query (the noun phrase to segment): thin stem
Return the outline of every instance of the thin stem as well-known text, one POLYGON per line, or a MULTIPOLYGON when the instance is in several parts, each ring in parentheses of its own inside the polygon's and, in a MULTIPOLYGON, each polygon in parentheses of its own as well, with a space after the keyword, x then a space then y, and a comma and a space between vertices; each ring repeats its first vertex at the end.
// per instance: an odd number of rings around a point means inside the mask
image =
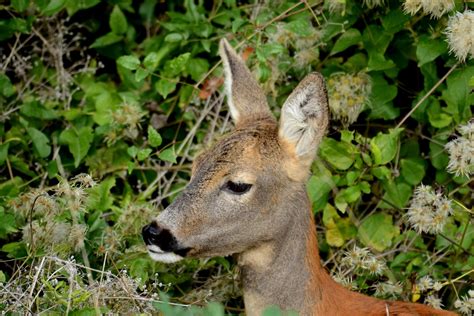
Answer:
POLYGON ((396 128, 400 128, 403 124, 420 105, 438 88, 440 84, 444 82, 449 75, 455 70, 460 63, 459 61, 454 65, 453 65, 445 75, 427 92, 410 111, 410 112, 406 114, 404 118, 400 121, 396 127, 396 128))
POLYGON ((445 235, 441 233, 438 233, 438 235, 442 237, 451 243, 456 246, 460 249, 467 254, 471 256, 474 256, 474 254, 472 254, 467 250, 464 248, 458 243, 445 235))

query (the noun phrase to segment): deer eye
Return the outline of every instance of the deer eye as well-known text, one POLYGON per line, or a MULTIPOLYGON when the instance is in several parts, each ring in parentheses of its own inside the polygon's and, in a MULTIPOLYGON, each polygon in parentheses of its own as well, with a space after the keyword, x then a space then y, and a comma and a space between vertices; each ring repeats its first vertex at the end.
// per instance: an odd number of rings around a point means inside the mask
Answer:
POLYGON ((223 188, 226 191, 233 194, 240 195, 241 195, 249 191, 253 184, 241 183, 229 181, 227 182, 226 182, 223 188))

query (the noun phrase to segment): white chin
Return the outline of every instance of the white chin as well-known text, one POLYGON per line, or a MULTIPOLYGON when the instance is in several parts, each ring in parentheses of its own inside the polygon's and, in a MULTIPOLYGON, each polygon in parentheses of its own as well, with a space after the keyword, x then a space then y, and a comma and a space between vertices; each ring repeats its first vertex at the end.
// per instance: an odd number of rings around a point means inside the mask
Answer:
POLYGON ((183 259, 183 257, 171 252, 165 252, 161 250, 158 246, 154 245, 148 245, 147 248, 148 248, 148 252, 150 256, 153 260, 165 263, 174 263, 179 261, 183 259))

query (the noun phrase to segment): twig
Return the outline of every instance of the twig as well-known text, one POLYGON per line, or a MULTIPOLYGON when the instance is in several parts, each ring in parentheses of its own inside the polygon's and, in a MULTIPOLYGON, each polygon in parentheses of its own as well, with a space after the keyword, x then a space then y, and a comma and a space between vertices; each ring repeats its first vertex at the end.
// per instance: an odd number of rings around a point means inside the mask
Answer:
MULTIPOLYGON (((30 301, 33 297, 33 293, 35 289, 36 285, 38 281, 39 276, 43 268, 45 261, 45 257, 43 257, 41 261, 37 271, 34 277, 30 292, 29 297, 30 301)), ((31 312, 35 300, 32 300, 29 305, 28 310, 30 310, 31 312)))
POLYGON ((470 256, 474 256, 474 254, 472 254, 467 250, 464 248, 458 243, 445 235, 441 233, 438 233, 438 235, 442 237, 451 243, 456 246, 464 252, 470 256))
POLYGON ((404 118, 397 124, 396 128, 400 128, 402 125, 411 115, 431 94, 437 89, 440 84, 444 82, 449 75, 455 70, 460 63, 459 61, 454 65, 453 65, 445 75, 427 92, 417 103, 410 111, 410 112, 406 114, 404 118))
POLYGON ((451 284, 457 281, 474 272, 474 269, 471 269, 471 270, 459 276, 454 279, 446 281, 447 282, 442 283, 443 286, 450 284, 451 284))

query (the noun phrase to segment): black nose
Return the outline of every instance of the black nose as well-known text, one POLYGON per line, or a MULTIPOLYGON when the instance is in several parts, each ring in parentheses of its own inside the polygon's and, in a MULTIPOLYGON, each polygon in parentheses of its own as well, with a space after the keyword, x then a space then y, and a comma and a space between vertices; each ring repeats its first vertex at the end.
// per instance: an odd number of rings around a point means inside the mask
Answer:
POLYGON ((161 230, 155 222, 150 223, 152 224, 147 225, 142 228, 142 236, 144 241, 147 245, 156 244, 159 238, 159 236, 162 230, 161 230))
POLYGON ((152 223, 142 228, 142 235, 144 242, 148 245, 155 245, 159 247, 162 251, 169 252, 174 252, 179 249, 176 238, 172 234, 168 229, 160 228, 156 222, 152 222, 152 223))

